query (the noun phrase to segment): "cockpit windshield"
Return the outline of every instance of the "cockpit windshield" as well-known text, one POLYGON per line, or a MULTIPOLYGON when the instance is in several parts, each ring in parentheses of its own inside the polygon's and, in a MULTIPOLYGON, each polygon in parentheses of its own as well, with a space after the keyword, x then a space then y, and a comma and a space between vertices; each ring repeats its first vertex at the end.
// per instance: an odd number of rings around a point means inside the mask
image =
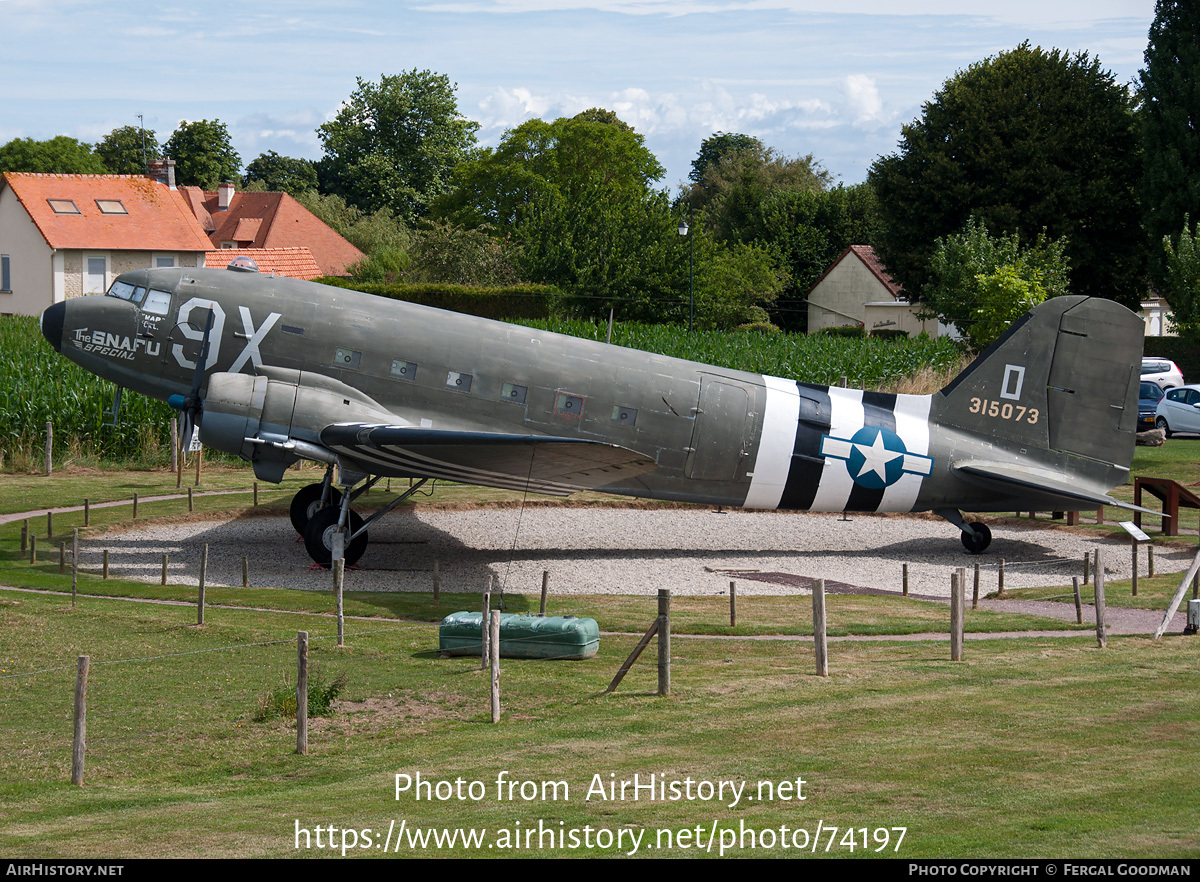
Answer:
POLYGON ((141 287, 119 280, 114 281, 106 295, 116 297, 132 302, 141 307, 144 311, 159 315, 165 315, 169 309, 171 300, 171 293, 153 289, 148 289, 141 287))

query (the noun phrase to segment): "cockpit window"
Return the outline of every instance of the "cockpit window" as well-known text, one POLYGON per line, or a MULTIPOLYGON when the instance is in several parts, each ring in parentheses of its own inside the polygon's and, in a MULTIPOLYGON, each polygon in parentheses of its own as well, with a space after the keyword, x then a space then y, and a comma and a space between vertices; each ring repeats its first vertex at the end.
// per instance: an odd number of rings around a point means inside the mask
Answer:
POLYGON ((150 289, 142 306, 143 311, 159 315, 165 315, 169 310, 171 299, 170 293, 154 289, 150 289))
POLYGON ((108 295, 117 297, 121 299, 131 300, 135 290, 135 286, 125 282, 118 280, 113 282, 108 292, 108 295))

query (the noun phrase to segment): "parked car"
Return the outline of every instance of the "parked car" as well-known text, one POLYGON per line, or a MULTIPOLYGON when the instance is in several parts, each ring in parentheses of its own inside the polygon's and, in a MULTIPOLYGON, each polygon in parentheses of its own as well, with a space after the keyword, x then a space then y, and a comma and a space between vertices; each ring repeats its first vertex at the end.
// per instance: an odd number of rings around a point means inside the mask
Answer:
POLYGON ((1177 432, 1200 433, 1200 385, 1188 385, 1166 390, 1156 409, 1155 424, 1157 428, 1163 429, 1168 437, 1177 432))
POLYGON ((1157 405, 1164 396, 1164 390, 1155 382, 1143 380, 1140 384, 1138 410, 1138 431, 1145 431, 1156 427, 1157 405))
POLYGON ((1141 380, 1154 382, 1163 389, 1179 387, 1184 385, 1184 379, 1182 373, 1176 364, 1168 359, 1152 357, 1143 357, 1141 364, 1141 380))

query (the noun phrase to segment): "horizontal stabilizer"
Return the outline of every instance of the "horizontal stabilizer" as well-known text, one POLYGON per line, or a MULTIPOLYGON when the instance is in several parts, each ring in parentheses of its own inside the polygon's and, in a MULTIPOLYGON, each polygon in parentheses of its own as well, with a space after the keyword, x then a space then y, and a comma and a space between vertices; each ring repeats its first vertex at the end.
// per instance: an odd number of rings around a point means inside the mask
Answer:
POLYGON ((1101 492, 1089 490, 1068 479, 1062 472, 1048 469, 1005 463, 970 460, 953 464, 953 471, 978 482, 998 484, 1023 492, 1034 491, 1059 497, 1064 501, 1064 509, 1080 508, 1086 510, 1094 506, 1111 506, 1154 514, 1158 512, 1118 500, 1101 492))
POLYGON ((423 477, 562 496, 615 483, 657 469, 654 459, 617 445, 563 437, 437 430, 395 425, 335 424, 320 431, 321 442, 336 452, 358 462, 370 473, 390 477, 423 477))

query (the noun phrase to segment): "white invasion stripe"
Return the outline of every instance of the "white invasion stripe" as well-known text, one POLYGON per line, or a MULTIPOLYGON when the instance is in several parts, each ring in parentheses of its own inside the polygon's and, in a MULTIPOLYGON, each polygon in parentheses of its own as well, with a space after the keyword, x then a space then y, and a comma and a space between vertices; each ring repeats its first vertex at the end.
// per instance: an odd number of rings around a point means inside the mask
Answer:
POLYGON ((762 431, 751 477, 751 484, 743 504, 744 508, 773 509, 778 507, 785 488, 794 450, 799 414, 800 400, 796 381, 763 375, 766 394, 762 431))
MULTIPOLYGON (((851 492, 855 486, 845 459, 826 458, 818 489, 811 507, 812 511, 840 512, 845 510, 851 492)), ((862 401, 863 391, 831 386, 828 390, 831 403, 831 428, 827 434, 832 438, 849 439, 864 425, 864 410, 862 401)))
MULTIPOLYGON (((897 396, 894 412, 896 423, 896 433, 903 441, 907 450, 912 454, 927 456, 929 448, 929 416, 932 396, 924 395, 901 395, 897 396)), ((878 511, 885 512, 909 512, 915 506, 924 476, 932 471, 932 461, 927 459, 913 461, 917 457, 905 457, 904 467, 921 474, 904 473, 898 481, 885 489, 878 511)))

